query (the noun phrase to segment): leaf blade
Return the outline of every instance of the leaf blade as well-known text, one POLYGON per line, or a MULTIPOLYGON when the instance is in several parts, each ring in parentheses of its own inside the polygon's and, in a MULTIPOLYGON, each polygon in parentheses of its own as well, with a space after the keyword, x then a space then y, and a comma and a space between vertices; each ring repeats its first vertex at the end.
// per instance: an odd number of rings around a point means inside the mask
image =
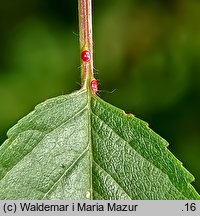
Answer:
POLYGON ((0 199, 119 199, 200 199, 197 193, 189 183, 193 180, 193 176, 183 168, 181 164, 166 148, 168 144, 164 139, 148 128, 147 123, 143 122, 132 115, 127 115, 121 110, 105 102, 96 96, 82 89, 77 92, 48 100, 37 106, 35 110, 19 121, 8 133, 8 139, 0 148, 0 199))
MULTIPOLYGON (((93 105, 90 107, 94 107, 93 111, 98 118, 103 119, 103 122, 109 125, 115 132, 116 135, 121 134, 124 140, 132 146, 141 156, 149 161, 153 164, 165 174, 170 176, 171 180, 179 190, 181 190, 184 196, 174 196, 178 199, 199 199, 199 195, 197 193, 189 183, 193 181, 194 177, 183 167, 181 166, 181 162, 177 160, 167 148, 168 144, 166 141, 150 129, 146 123, 129 114, 126 114, 121 110, 103 101, 99 98, 92 101, 93 105), (151 142, 153 142, 154 148, 152 148, 151 142), (135 133, 134 128, 136 131, 135 133)), ((165 198, 164 196, 158 197, 152 197, 148 196, 147 198, 143 197, 142 199, 174 199, 172 191, 170 191, 169 196, 165 198)), ((99 131, 103 133, 106 130, 105 127, 99 131)), ((105 133, 103 137, 108 137, 105 133)), ((141 197, 136 197, 136 199, 141 199, 141 197)), ((156 190, 153 194, 157 195, 156 190)), ((105 155, 105 152, 101 154, 101 155, 105 155)), ((107 164, 113 164, 112 162, 107 164)), ((169 188, 166 186, 166 190, 169 188)), ((111 148, 114 149, 114 147, 111 148)), ((142 170, 139 171, 142 172, 142 170)))

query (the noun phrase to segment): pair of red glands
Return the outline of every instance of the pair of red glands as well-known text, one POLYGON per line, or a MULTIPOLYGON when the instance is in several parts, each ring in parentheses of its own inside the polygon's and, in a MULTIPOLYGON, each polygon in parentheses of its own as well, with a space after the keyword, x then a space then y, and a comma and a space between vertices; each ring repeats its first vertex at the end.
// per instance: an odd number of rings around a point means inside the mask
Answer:
MULTIPOLYGON (((91 60, 91 56, 89 51, 87 50, 83 50, 81 54, 81 58, 83 62, 89 62, 91 60)), ((90 83, 90 87, 92 91, 92 92, 96 94, 96 93, 98 90, 98 81, 96 79, 92 79, 90 83)))

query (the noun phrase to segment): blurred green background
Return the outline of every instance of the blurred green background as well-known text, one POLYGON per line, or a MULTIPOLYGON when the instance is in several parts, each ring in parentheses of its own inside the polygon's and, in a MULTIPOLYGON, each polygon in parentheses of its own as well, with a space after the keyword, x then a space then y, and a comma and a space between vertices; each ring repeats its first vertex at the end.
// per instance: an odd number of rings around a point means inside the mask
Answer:
MULTIPOLYGON (((200 193, 200 62, 200 0, 171 0, 167 1, 157 0, 93 0, 94 13, 94 58, 95 72, 100 84, 100 89, 99 93, 102 98, 116 106, 134 114, 149 123, 151 128, 171 143, 169 148, 184 165, 195 177, 197 181, 193 184, 200 193)), ((0 144, 6 139, 6 131, 22 117, 32 110, 34 106, 48 98, 67 93, 80 88, 80 74, 79 51, 77 1, 67 0, 0 0, 0 90, 0 144)))

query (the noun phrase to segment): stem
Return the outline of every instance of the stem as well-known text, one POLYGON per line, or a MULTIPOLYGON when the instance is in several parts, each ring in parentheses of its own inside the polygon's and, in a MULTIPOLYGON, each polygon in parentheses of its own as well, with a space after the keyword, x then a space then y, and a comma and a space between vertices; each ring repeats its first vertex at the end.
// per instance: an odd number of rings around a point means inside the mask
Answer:
POLYGON ((90 82, 93 78, 93 50, 92 31, 92 11, 91 0, 78 0, 79 20, 79 26, 80 48, 81 54, 83 50, 88 50, 90 54, 91 58, 90 61, 86 62, 83 62, 81 59, 81 75, 82 87, 88 88, 90 82))

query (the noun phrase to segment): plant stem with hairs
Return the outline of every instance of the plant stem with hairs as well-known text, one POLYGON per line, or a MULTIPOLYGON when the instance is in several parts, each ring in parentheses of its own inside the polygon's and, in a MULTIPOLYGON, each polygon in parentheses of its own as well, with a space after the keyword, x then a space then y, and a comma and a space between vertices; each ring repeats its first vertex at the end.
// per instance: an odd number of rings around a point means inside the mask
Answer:
POLYGON ((79 31, 80 47, 81 55, 84 51, 88 51, 88 53, 90 56, 90 57, 89 61, 84 61, 82 57, 81 61, 81 75, 82 87, 87 88, 90 86, 90 83, 93 78, 94 80, 93 69, 93 49, 92 30, 92 5, 91 0, 78 0, 79 20, 79 31))

